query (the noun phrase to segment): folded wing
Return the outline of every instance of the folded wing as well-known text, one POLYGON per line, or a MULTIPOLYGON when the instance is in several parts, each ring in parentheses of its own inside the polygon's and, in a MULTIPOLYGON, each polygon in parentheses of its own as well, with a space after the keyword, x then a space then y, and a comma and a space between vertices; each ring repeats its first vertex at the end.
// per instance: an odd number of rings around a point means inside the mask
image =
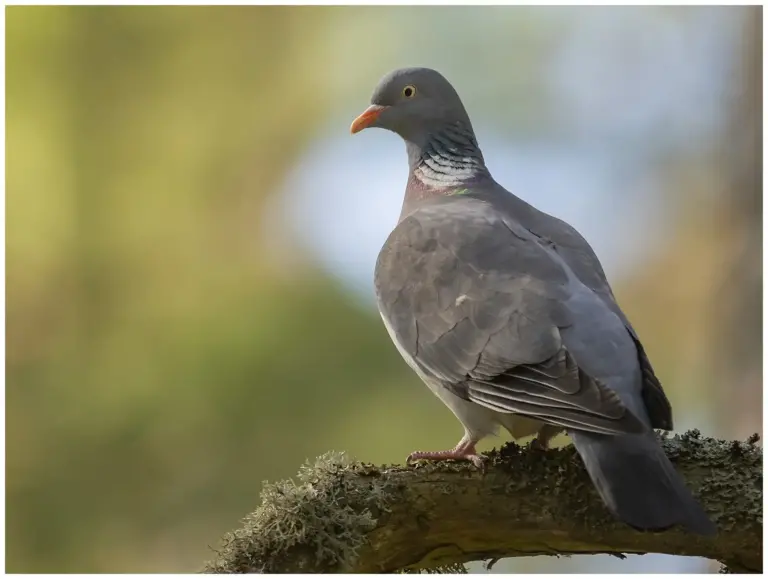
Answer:
POLYGON ((616 392, 585 372, 563 343, 559 330, 572 323, 566 305, 575 287, 563 263, 527 231, 498 217, 488 206, 471 198, 437 203, 419 211, 402 221, 391 235, 377 262, 376 285, 380 308, 401 347, 420 370, 463 398, 502 413, 516 413, 564 428, 603 434, 631 433, 647 431, 646 425, 625 406, 616 392))

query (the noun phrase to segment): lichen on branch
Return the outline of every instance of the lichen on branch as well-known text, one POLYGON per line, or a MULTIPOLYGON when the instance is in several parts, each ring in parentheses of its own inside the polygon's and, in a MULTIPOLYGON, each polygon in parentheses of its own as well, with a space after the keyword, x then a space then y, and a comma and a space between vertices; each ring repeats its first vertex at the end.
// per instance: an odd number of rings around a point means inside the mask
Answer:
POLYGON ((216 558, 205 566, 206 572, 384 572, 453 569, 468 561, 530 555, 656 553, 697 556, 718 560, 737 572, 762 571, 762 452, 755 438, 746 442, 714 440, 693 432, 660 439, 665 450, 720 530, 716 538, 703 538, 675 528, 661 533, 640 533, 615 520, 601 503, 573 447, 542 452, 510 443, 488 454, 488 468, 484 474, 463 463, 421 464, 415 467, 377 466, 352 461, 339 453, 328 453, 300 470, 297 479, 264 485, 261 507, 244 519, 241 527, 225 536, 216 558))

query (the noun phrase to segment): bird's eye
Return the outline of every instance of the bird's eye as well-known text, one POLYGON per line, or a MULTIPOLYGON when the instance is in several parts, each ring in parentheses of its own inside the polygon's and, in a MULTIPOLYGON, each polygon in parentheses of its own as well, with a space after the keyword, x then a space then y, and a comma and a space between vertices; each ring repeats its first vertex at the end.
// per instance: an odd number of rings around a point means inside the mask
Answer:
POLYGON ((403 90, 402 93, 405 98, 412 98, 416 93, 416 87, 412 85, 406 85, 403 90))

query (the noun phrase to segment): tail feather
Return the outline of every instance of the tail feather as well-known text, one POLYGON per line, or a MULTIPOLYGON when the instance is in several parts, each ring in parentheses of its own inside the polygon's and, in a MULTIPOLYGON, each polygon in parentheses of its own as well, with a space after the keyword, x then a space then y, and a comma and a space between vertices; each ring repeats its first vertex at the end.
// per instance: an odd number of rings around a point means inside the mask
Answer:
POLYGON ((704 535, 713 535, 717 533, 716 527, 685 485, 683 480, 664 453, 653 432, 633 435, 609 436, 580 432, 568 432, 574 443, 598 492, 606 505, 616 516, 631 526, 641 530, 662 530, 680 524, 692 532, 704 535))

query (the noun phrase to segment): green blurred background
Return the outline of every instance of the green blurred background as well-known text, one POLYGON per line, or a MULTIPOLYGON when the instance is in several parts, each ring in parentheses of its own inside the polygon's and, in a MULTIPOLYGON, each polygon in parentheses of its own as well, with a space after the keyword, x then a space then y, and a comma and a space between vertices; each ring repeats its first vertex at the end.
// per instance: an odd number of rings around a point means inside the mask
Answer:
MULTIPOLYGON (((533 203, 575 223, 602 256, 620 302, 639 332, 676 410, 677 428, 699 427, 706 435, 741 438, 761 429, 761 212, 761 8, 92 7, 10 7, 6 9, 7 328, 6 453, 6 551, 8 572, 177 572, 198 570, 222 535, 258 504, 261 480, 291 477, 304 460, 335 448, 371 462, 401 462, 414 448, 447 448, 460 437, 461 427, 401 361, 379 321, 369 281, 376 253, 399 210, 406 170, 401 143, 380 131, 349 138, 348 123, 366 106, 376 80, 392 68, 420 63, 443 70, 464 97, 494 175, 533 203)), ((707 563, 649 556, 621 561, 599 557, 504 561, 494 571, 598 571, 707 570, 707 563)))

